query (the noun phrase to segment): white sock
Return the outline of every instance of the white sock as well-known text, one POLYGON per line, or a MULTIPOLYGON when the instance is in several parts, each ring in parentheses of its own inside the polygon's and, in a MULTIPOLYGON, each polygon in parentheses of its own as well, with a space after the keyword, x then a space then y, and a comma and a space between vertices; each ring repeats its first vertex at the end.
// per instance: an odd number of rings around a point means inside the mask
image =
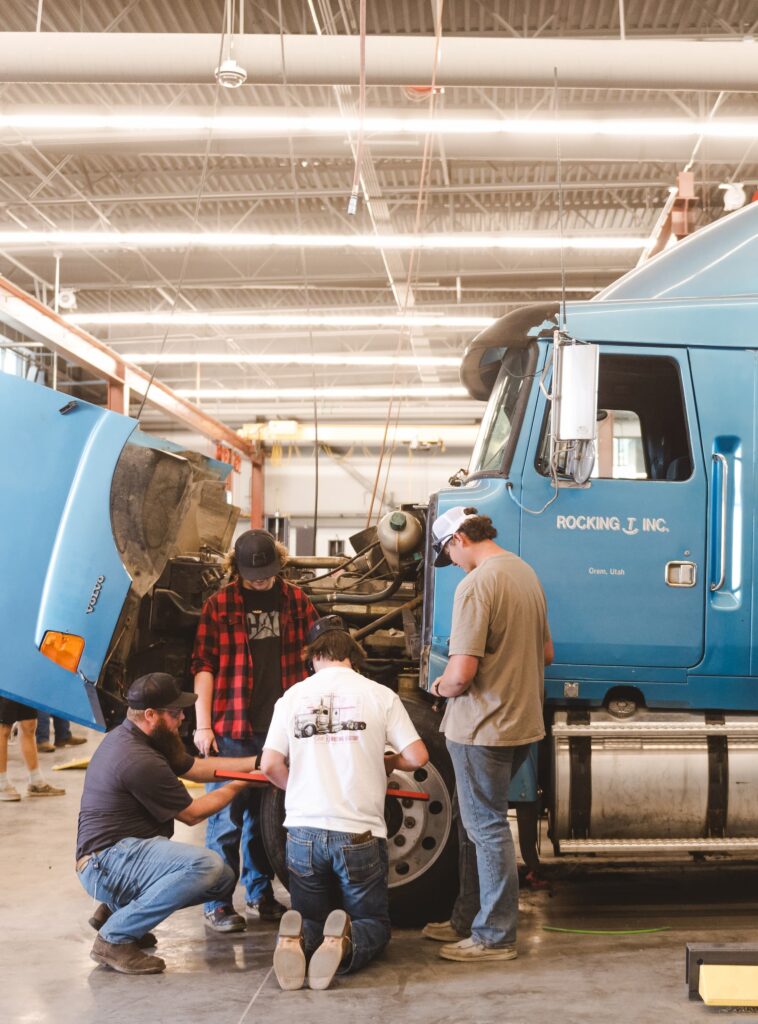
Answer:
POLYGON ((5 773, 0 773, 0 789, 8 788, 9 785, 7 773, 3 772, 5 773))
POLYGON ((32 785, 44 785, 46 781, 45 778, 39 769, 35 769, 34 771, 29 772, 29 783, 32 785))

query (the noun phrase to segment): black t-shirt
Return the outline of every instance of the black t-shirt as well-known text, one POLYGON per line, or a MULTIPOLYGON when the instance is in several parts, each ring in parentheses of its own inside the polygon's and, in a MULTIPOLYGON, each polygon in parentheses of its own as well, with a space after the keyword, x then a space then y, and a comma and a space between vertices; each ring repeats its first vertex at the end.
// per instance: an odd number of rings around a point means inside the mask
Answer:
POLYGON ((192 798, 178 776, 189 770, 195 761, 189 754, 180 769, 173 770, 165 756, 151 745, 146 734, 131 721, 126 720, 104 738, 92 758, 86 773, 78 824, 76 860, 90 853, 98 852, 126 838, 152 838, 161 836, 169 838, 174 834, 174 817, 192 802, 192 798))
POLYGON ((266 732, 270 724, 275 703, 282 696, 280 615, 281 607, 281 585, 278 578, 270 590, 260 591, 242 588, 245 611, 246 630, 253 662, 253 688, 250 712, 251 725, 255 732, 266 732))

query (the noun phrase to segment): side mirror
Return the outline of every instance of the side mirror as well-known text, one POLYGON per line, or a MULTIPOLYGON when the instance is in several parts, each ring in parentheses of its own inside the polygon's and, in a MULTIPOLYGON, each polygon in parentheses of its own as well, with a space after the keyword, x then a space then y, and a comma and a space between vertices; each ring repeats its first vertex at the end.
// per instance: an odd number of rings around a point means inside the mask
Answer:
POLYGON ((595 444, 597 433, 597 401, 599 350, 597 345, 578 342, 558 330, 554 336, 555 360, 551 430, 551 453, 554 465, 563 464, 565 474, 580 485, 589 480, 595 462, 595 444))

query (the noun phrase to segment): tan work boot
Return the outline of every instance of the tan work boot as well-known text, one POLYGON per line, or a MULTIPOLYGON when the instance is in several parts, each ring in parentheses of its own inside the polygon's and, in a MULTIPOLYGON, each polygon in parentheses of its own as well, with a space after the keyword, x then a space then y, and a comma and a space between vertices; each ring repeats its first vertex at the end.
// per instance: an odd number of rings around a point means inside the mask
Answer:
POLYGON ((278 936, 273 958, 273 964, 275 973, 280 986, 284 990, 296 990, 301 988, 304 982, 306 965, 302 936, 302 917, 298 911, 288 910, 283 915, 280 922, 278 936))
POLYGON ((124 974, 133 975, 156 974, 165 971, 165 962, 160 958, 143 953, 136 941, 120 944, 111 944, 98 935, 95 939, 90 955, 93 960, 124 974))
POLYGON ((450 920, 443 922, 429 922, 422 930, 422 936, 430 940, 446 943, 454 943, 466 937, 458 932, 453 926, 450 920))
POLYGON ((334 910, 329 914, 324 925, 323 941, 311 958, 308 968, 308 976, 310 988, 316 990, 323 990, 328 988, 343 959, 352 950, 350 918, 344 910, 334 910))

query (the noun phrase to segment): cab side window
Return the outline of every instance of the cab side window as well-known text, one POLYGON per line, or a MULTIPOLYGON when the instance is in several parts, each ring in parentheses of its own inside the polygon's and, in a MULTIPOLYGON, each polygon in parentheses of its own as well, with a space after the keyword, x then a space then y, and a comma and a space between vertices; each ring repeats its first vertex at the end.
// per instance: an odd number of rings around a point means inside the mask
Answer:
MULTIPOLYGON (((688 480, 694 472, 681 382, 677 362, 664 357, 601 354, 599 365, 598 400, 597 455, 592 475, 594 479, 663 480, 676 481, 688 480)), ((546 413, 537 465, 538 471, 547 476, 549 463, 549 408, 546 413)))

